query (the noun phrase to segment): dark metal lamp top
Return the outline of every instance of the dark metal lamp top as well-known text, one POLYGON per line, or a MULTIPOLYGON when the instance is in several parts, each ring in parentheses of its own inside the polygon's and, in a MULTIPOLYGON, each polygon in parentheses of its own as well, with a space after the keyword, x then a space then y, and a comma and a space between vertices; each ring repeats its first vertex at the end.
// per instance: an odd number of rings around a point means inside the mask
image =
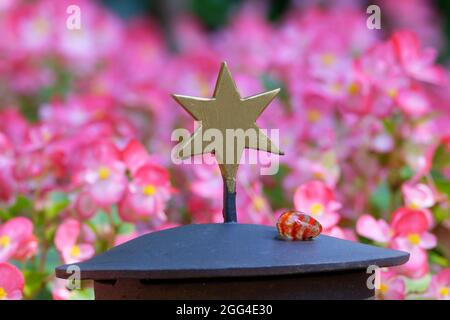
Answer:
MULTIPOLYGON (((118 246, 89 260, 75 264, 80 267, 82 279, 107 280, 124 278, 145 279, 169 279, 192 278, 267 276, 357 270, 365 269, 372 264, 382 267, 404 264, 410 258, 408 253, 363 244, 322 235, 311 241, 285 241, 277 239, 277 230, 266 225, 232 224, 193 224, 147 234, 118 246)), ((56 277, 67 278, 72 274, 67 273, 69 265, 64 265, 56 268, 56 277)))

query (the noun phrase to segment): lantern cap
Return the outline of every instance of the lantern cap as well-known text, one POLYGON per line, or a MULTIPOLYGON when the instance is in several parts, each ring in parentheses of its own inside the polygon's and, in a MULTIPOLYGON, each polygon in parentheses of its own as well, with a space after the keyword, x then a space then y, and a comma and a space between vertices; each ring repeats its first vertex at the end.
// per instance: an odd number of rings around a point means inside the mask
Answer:
POLYGON ((380 267, 399 265, 408 261, 409 254, 405 252, 382 248, 322 235, 310 241, 285 241, 278 239, 276 228, 262 225, 228 223, 224 224, 193 224, 155 232, 144 235, 113 248, 86 261, 69 265, 63 265, 56 268, 56 275, 60 278, 67 278, 71 276, 74 269, 68 266, 79 266, 82 279, 100 280, 131 279, 172 279, 270 276, 360 270, 364 270, 373 265, 380 267))

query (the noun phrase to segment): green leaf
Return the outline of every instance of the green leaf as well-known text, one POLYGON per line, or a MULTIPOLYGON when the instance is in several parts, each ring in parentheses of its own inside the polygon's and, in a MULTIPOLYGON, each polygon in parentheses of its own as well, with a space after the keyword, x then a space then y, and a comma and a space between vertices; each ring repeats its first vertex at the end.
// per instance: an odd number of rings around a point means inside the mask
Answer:
POLYGON ((232 11, 238 4, 242 0, 211 0, 207 1, 201 0, 191 0, 190 3, 191 10, 208 28, 213 29, 219 28, 221 26, 226 24, 230 15, 232 11))
POLYGON ((33 210, 33 202, 29 199, 23 195, 18 195, 16 199, 16 201, 9 209, 10 215, 14 216, 23 215, 30 215, 33 210))
POLYGON ((436 264, 440 266, 445 268, 449 266, 450 265, 448 259, 434 251, 429 251, 429 262, 432 264, 436 264))
POLYGON ((12 218, 12 216, 9 211, 2 209, 0 209, 0 221, 6 221, 12 218))
POLYGON ((39 272, 30 270, 25 270, 23 273, 25 278, 24 295, 27 299, 27 297, 31 297, 36 294, 37 294, 40 289, 44 287, 44 283, 47 275, 44 273, 39 272))
POLYGON ((433 214, 435 218, 437 223, 440 223, 446 220, 446 219, 450 219, 450 210, 449 208, 445 208, 438 206, 436 206, 433 210, 433 214))
POLYGON ((405 166, 401 168, 399 172, 400 178, 403 180, 408 180, 413 177, 414 173, 412 169, 408 166, 405 166))
POLYGON ((390 118, 385 118, 382 120, 384 128, 389 134, 393 135, 395 132, 395 130, 396 126, 394 120, 390 118))
POLYGON ((440 145, 436 150, 433 156, 433 161, 432 159, 433 167, 433 168, 439 170, 446 166, 450 165, 450 154, 447 149, 445 145, 440 145))
POLYGON ((277 88, 281 89, 279 95, 278 93, 278 98, 279 98, 284 101, 288 101, 290 99, 287 95, 287 90, 285 90, 285 87, 283 83, 268 74, 265 74, 261 76, 261 80, 264 88, 267 90, 273 90, 277 88))
POLYGON ((72 290, 70 300, 94 300, 94 292, 93 288, 82 288, 84 289, 76 290, 72 290))
POLYGON ((135 229, 135 228, 134 224, 130 223, 121 223, 118 228, 118 234, 128 234, 132 233, 135 229))
POLYGON ((436 186, 439 191, 445 194, 450 198, 450 181, 446 180, 435 179, 437 180, 434 181, 436 186))
POLYGON ((99 210, 90 220, 90 221, 95 228, 102 225, 108 225, 110 221, 108 217, 108 213, 107 213, 103 210, 99 210))
POLYGON ((390 189, 388 185, 385 181, 382 181, 377 187, 370 197, 370 202, 372 206, 376 208, 379 212, 388 211, 390 208, 391 198, 391 194, 390 189))
POLYGON ((50 219, 50 220, 54 218, 66 208, 70 203, 70 201, 68 197, 65 193, 59 192, 53 192, 50 194, 50 198, 46 207, 45 208, 45 214, 46 218, 50 219))
POLYGON ((113 205, 111 208, 111 214, 112 220, 115 226, 117 226, 121 224, 121 219, 118 213, 118 210, 116 205, 113 205))
POLYGON ((408 293, 417 292, 423 292, 427 290, 429 283, 431 280, 431 276, 432 275, 428 274, 422 278, 416 279, 405 278, 406 289, 408 293))

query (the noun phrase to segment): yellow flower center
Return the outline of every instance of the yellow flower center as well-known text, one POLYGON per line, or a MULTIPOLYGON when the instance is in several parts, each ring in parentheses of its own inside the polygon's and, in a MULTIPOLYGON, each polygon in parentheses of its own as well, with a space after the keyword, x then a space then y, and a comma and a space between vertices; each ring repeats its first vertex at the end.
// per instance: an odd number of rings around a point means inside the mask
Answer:
POLYGON ((383 295, 387 293, 389 289, 389 286, 387 284, 383 283, 381 283, 380 286, 379 290, 383 295))
POLYGON ((324 208, 322 204, 318 203, 313 203, 315 204, 311 205, 310 210, 313 215, 321 215, 323 212, 324 208))
POLYGON ((253 205, 254 207, 257 211, 261 211, 264 207, 265 201, 264 203, 264 199, 260 197, 256 197, 253 201, 253 205))
POLYGON ((2 300, 6 298, 7 297, 7 293, 5 289, 1 287, 0 288, 0 300, 2 300))
POLYGON ((44 131, 43 134, 43 138, 45 142, 49 142, 52 136, 51 136, 50 132, 46 131, 44 131))
POLYGON ((150 184, 143 186, 143 191, 144 195, 149 196, 150 196, 154 195, 156 191, 156 187, 154 185, 150 184))
POLYGON ((78 245, 74 245, 71 250, 71 256, 75 257, 79 257, 81 253, 80 247, 78 245))
POLYGON ((321 58, 322 63, 326 66, 331 66, 335 61, 335 56, 333 54, 327 53, 322 55, 321 58))
POLYGON ((407 237, 411 244, 416 245, 418 245, 420 243, 421 239, 419 234, 413 233, 414 234, 409 234, 408 237, 407 237))
POLYGON ((321 119, 321 115, 320 111, 316 110, 309 110, 307 113, 307 117, 308 121, 314 123, 321 119))
POLYGON ((319 180, 324 178, 324 176, 323 172, 318 171, 314 171, 316 172, 313 172, 313 177, 317 179, 319 179, 319 180))
POLYGON ((110 170, 106 167, 103 166, 98 169, 98 175, 101 180, 105 180, 109 178, 110 174, 110 170))
POLYGON ((332 92, 337 93, 339 93, 342 89, 342 84, 337 82, 335 84, 334 82, 331 86, 331 88, 332 92))
POLYGON ((450 289, 447 287, 442 287, 440 290, 440 295, 445 297, 446 296, 450 294, 450 289))
POLYGON ((395 98, 397 96, 398 90, 394 88, 392 88, 388 90, 387 93, 390 98, 395 98))
POLYGON ((359 89, 359 85, 357 83, 354 83, 350 84, 348 88, 347 87, 348 92, 350 95, 354 95, 358 93, 360 88, 359 89))
POLYGON ((417 202, 414 201, 410 203, 409 206, 410 208, 415 210, 418 209, 419 209, 419 204, 418 206, 417 202))
POLYGON ((10 237, 6 235, 4 235, 0 237, 0 247, 1 247, 5 248, 9 246, 10 242, 10 237))
POLYGON ((40 17, 33 21, 33 29, 37 31, 39 35, 45 35, 48 33, 49 29, 49 25, 47 21, 44 18, 40 17))

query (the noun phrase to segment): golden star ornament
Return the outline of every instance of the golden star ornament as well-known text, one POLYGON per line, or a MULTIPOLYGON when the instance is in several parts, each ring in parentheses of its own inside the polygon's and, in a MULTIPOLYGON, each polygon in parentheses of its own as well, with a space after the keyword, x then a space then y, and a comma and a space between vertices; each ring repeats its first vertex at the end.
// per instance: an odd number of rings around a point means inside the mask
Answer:
POLYGON ((245 98, 241 98, 227 65, 224 61, 221 67, 212 98, 195 97, 173 94, 174 99, 195 119, 201 123, 187 141, 182 142, 176 155, 181 159, 185 159, 195 155, 214 153, 229 192, 235 192, 236 174, 244 148, 259 150, 281 155, 283 154, 279 149, 264 133, 256 124, 256 120, 280 91, 280 88, 245 98), (212 131, 214 138, 221 136, 223 141, 207 139, 205 134, 212 131), (239 141, 239 133, 244 138, 239 141))

